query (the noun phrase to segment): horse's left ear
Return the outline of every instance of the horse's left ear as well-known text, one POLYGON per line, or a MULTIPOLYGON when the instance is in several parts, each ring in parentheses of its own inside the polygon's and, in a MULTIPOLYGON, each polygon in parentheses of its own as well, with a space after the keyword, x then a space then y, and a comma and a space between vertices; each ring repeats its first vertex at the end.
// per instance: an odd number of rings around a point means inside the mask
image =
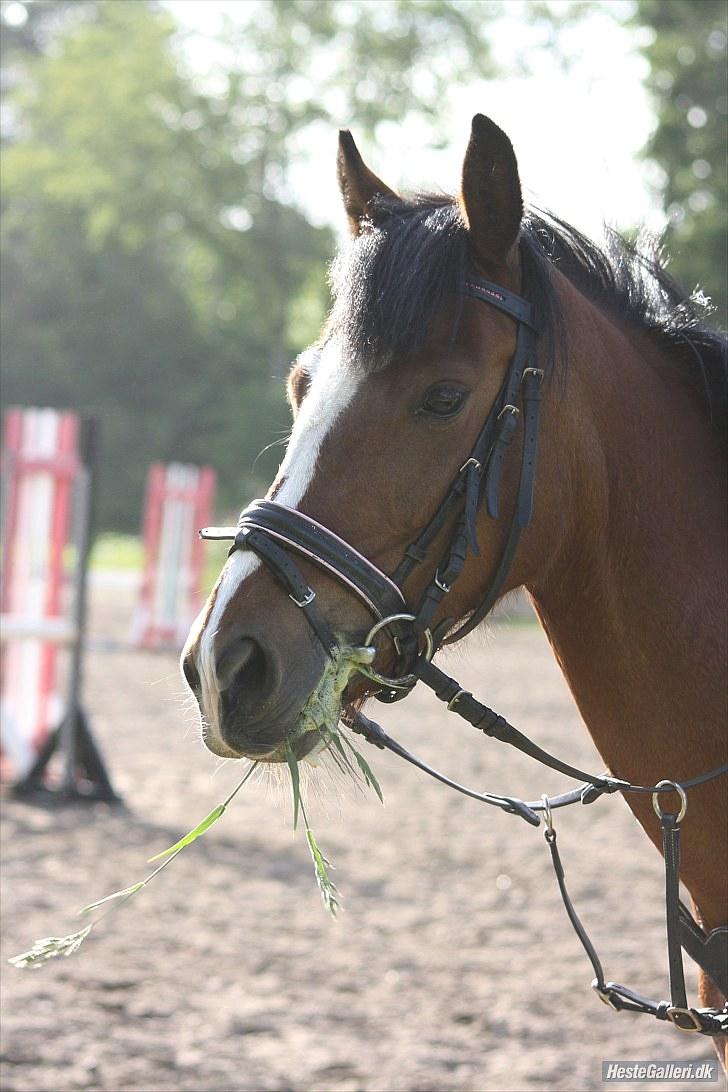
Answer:
POLYGON ((339 144, 337 160, 337 176, 352 234, 359 235, 361 223, 367 214, 370 201, 378 195, 397 199, 396 193, 383 183, 365 164, 357 148, 351 133, 347 130, 341 130, 339 134, 339 144))
POLYGON ((492 120, 478 113, 473 119, 470 139, 463 164, 460 203, 476 256, 486 265, 499 267, 505 264, 518 238, 523 214, 523 203, 515 153, 508 137, 492 120))

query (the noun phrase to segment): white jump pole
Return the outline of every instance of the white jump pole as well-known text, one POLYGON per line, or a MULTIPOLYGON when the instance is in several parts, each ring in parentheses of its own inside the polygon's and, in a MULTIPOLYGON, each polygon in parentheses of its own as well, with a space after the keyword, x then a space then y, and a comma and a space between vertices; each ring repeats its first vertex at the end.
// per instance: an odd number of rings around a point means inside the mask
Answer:
POLYGON ((91 540, 94 470, 96 462, 96 428, 92 419, 79 420, 75 414, 46 410, 12 410, 6 415, 3 469, 6 500, 3 531, 2 634, 3 657, 1 686, 4 711, 2 746, 13 762, 16 794, 43 792, 66 798, 117 800, 80 702, 86 610, 88 560, 91 540), (60 781, 47 780, 48 763, 58 750, 64 758, 60 781), (66 682, 64 699, 59 688, 57 652, 65 649, 66 682))
POLYGON ((173 463, 167 465, 156 463, 149 470, 143 527, 144 549, 144 569, 139 602, 132 629, 131 642, 139 648, 181 648, 191 623, 202 605, 203 554, 197 531, 212 515, 216 475, 212 468, 173 463))

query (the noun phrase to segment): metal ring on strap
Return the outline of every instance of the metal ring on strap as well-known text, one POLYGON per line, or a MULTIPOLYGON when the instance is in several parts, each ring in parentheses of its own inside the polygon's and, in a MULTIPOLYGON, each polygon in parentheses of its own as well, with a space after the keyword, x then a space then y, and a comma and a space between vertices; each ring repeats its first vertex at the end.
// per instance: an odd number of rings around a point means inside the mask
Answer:
MULTIPOLYGON (((382 685, 396 689, 409 689, 418 681, 417 676, 411 674, 395 678, 388 677, 379 673, 369 666, 362 666, 359 670, 369 678, 382 685)), ((371 628, 364 642, 364 646, 371 646, 373 639, 379 631, 396 621, 415 621, 415 616, 408 613, 397 613, 380 620, 371 628)), ((426 645, 423 654, 426 660, 430 660, 434 652, 434 639, 429 628, 424 631, 426 645)), ((393 635, 394 646, 398 648, 397 638, 393 635)))
MULTIPOLYGON (((679 783, 665 779, 657 783, 656 789, 663 791, 669 789, 674 790, 680 798, 681 803, 680 808, 675 821, 678 823, 682 821, 686 812, 687 806, 687 795, 684 789, 679 783)), ((655 813, 661 820, 664 814, 659 805, 659 791, 652 793, 652 802, 655 813)))

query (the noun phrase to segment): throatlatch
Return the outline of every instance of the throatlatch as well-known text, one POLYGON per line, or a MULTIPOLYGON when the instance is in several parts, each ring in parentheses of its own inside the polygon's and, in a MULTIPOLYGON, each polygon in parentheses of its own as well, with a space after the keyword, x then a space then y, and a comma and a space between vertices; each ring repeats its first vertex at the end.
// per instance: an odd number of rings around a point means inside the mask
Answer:
POLYGON ((555 798, 527 802, 514 797, 468 789, 419 760, 362 713, 343 713, 342 722, 374 745, 385 748, 462 794, 516 815, 537 827, 543 813, 552 863, 567 915, 595 971, 593 986, 601 1000, 614 1009, 644 1013, 673 1023, 679 1029, 709 1035, 728 1034, 728 1002, 723 1009, 688 1007, 683 970, 681 945, 728 997, 728 925, 706 935, 679 900, 680 824, 687 806, 686 790, 728 773, 728 763, 691 779, 662 781, 652 786, 636 785, 610 775, 591 775, 546 752, 430 661, 440 646, 463 638, 487 615, 499 596, 516 553, 521 533, 532 519, 543 371, 537 366, 537 332, 530 303, 509 290, 478 277, 469 275, 462 286, 465 294, 494 306, 518 323, 516 349, 499 392, 466 462, 460 467, 433 518, 410 546, 390 577, 341 538, 305 514, 274 501, 256 500, 243 511, 237 527, 201 529, 202 538, 233 540, 231 551, 251 549, 282 585, 295 605, 302 610, 327 655, 333 656, 339 642, 315 603, 316 595, 290 556, 291 552, 311 562, 345 585, 368 609, 375 621, 364 643, 369 646, 380 631, 387 631, 398 654, 393 676, 386 676, 364 664, 359 669, 380 687, 375 696, 386 703, 402 699, 421 681, 454 712, 480 731, 514 747, 544 765, 584 783, 555 798), (661 824, 666 878, 665 891, 668 959, 671 1001, 654 1002, 621 985, 606 981, 601 963, 568 895, 553 820, 553 810, 579 802, 587 804, 614 792, 650 793, 661 824), (483 603, 462 622, 446 617, 434 627, 434 616, 460 575, 469 553, 479 555, 476 521, 483 504, 492 520, 500 516, 500 485, 507 455, 521 417, 523 425, 519 483, 508 530, 483 603), (409 607, 401 588, 417 566, 427 563, 431 547, 452 514, 456 519, 452 536, 416 608, 409 607), (681 802, 677 813, 661 811, 660 794, 677 793, 681 802))

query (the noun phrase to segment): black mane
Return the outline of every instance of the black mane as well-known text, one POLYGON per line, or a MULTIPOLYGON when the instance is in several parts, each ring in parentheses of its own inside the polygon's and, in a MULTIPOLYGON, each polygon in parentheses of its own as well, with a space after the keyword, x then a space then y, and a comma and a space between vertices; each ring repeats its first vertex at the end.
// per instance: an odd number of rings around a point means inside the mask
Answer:
MULTIPOLYGON (((530 211, 525 218, 521 240, 524 293, 534 307, 553 364, 563 356, 565 333, 558 298, 551 281, 551 270, 556 267, 592 302, 624 323, 652 335, 698 393, 707 418, 725 439, 728 390, 728 338, 706 322, 710 309, 702 295, 684 293, 663 268, 659 246, 653 243, 633 244, 611 231, 603 249, 570 225, 549 214, 530 211)), ((405 200, 381 199, 361 234, 332 266, 331 277, 334 299, 331 321, 352 365, 370 372, 388 366, 399 354, 415 352, 425 344, 435 314, 450 314, 456 332, 463 300, 462 284, 468 261, 468 237, 457 202, 451 196, 416 195, 405 200)))

